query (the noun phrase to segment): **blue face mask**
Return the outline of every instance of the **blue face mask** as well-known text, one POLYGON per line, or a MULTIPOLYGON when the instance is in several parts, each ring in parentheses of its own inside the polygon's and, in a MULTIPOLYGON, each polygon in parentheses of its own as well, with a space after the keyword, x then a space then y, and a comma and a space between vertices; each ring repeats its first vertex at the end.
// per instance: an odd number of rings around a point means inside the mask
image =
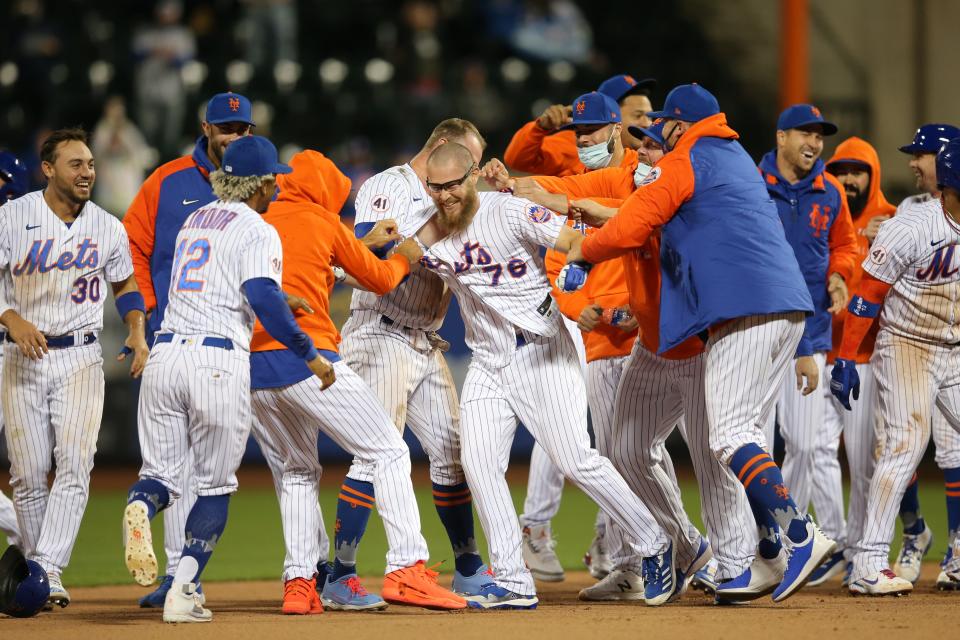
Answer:
POLYGON ((650 165, 639 162, 637 164, 637 168, 633 170, 633 186, 639 187, 641 182, 648 176, 653 169, 650 165))
POLYGON ((617 133, 615 127, 608 141, 592 145, 586 147, 578 148, 578 156, 583 165, 589 170, 594 170, 607 167, 612 159, 613 136, 617 133))

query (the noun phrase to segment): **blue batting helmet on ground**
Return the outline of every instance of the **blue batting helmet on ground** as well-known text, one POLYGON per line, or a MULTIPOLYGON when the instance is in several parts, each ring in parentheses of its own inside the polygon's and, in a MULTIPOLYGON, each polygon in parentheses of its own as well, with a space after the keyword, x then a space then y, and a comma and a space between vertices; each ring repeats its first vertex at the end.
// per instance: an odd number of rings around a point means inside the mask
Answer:
POLYGON ((936 172, 938 188, 942 190, 945 186, 960 191, 960 137, 951 140, 943 145, 936 158, 936 172))
POLYGON ((28 192, 29 188, 29 173, 24 163, 17 158, 14 154, 8 151, 1 151, 0 156, 0 204, 19 197, 28 192))
POLYGON ((18 547, 10 545, 0 559, 0 613, 21 618, 34 616, 46 604, 50 593, 50 588, 46 572, 39 564, 26 558, 18 547))

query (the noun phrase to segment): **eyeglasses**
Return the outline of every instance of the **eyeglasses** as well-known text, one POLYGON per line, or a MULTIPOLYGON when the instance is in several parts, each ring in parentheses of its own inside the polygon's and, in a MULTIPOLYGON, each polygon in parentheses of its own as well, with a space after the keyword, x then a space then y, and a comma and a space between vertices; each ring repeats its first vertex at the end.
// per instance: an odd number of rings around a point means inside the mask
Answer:
POLYGON ((469 177, 476 167, 476 163, 472 163, 465 174, 460 179, 449 181, 445 183, 434 183, 427 180, 426 185, 428 190, 434 193, 439 193, 443 191, 452 191, 460 187, 469 177))

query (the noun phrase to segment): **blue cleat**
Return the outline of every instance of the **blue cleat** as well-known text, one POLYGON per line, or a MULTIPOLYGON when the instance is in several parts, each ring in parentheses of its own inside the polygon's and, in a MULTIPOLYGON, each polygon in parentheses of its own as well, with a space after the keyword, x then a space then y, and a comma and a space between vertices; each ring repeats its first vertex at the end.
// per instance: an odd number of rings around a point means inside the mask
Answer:
POLYGON ((348 574, 337 580, 327 580, 322 590, 321 600, 324 607, 332 610, 355 611, 369 611, 385 609, 388 605, 380 596, 370 593, 364 588, 355 574, 348 574))
POLYGON ((851 561, 847 561, 845 567, 843 578, 841 584, 841 586, 845 588, 848 587, 851 579, 853 566, 851 561))
POLYGON ((478 595, 482 592, 483 588, 490 584, 495 583, 493 571, 486 565, 482 565, 472 576, 465 576, 456 569, 451 590, 460 595, 466 596, 471 595, 478 595))
POLYGON ((808 586, 817 586, 844 572, 845 563, 842 551, 836 551, 810 575, 808 586))
MULTIPOLYGON (((166 596, 173 582, 173 576, 166 575, 162 577, 157 589, 139 600, 139 604, 140 608, 163 608, 166 596)), ((202 590, 202 586, 197 584, 197 593, 200 597, 201 601, 201 605, 205 603, 205 598, 202 590)))
POLYGON ((742 574, 732 579, 721 582, 717 585, 715 593, 715 600, 717 604, 730 604, 750 601, 772 593, 782 581, 786 565, 786 560, 782 552, 774 559, 764 559, 759 555, 755 556, 753 561, 742 574))
POLYGON ((498 585, 494 582, 490 582, 481 589, 480 593, 473 595, 465 596, 469 608, 480 609, 516 609, 525 610, 536 609, 539 601, 537 595, 522 595, 508 590, 498 585))
POLYGON ((675 548, 672 539, 666 550, 661 554, 643 559, 641 563, 641 571, 644 584, 644 598, 647 606, 659 606, 668 602, 679 589, 677 578, 675 548))
POLYGON ((806 528, 807 534, 805 541, 798 544, 794 544, 790 550, 786 568, 782 582, 778 586, 773 592, 772 596, 773 602, 781 602, 787 599, 807 583, 814 571, 828 558, 834 553, 837 547, 836 543, 825 535, 808 515, 806 528))
POLYGON ((322 595, 322 591, 328 578, 333 576, 334 572, 334 563, 326 561, 322 561, 317 563, 316 586, 317 594, 322 595))
POLYGON ((708 595, 714 595, 716 591, 718 584, 716 577, 717 568, 716 564, 712 562, 695 573, 690 583, 690 588, 701 591, 708 595))

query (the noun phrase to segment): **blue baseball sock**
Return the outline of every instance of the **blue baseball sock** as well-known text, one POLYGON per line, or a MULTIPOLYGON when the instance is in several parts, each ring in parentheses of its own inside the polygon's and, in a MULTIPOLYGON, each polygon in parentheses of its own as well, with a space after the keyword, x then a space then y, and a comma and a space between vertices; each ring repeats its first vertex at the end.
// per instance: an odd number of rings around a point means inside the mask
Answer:
POLYGON ((960 528, 960 468, 943 469, 945 484, 945 490, 947 514, 948 530, 951 542, 960 528))
POLYGON ((454 552, 456 569, 464 576, 473 576, 483 563, 474 536, 474 523, 472 507, 472 495, 466 481, 453 485, 444 485, 433 483, 433 499, 439 517, 446 530, 454 552))
POLYGON ((918 484, 918 474, 914 473, 906 489, 900 504, 900 510, 899 515, 903 525, 903 530, 904 534, 915 535, 922 533, 925 527, 925 522, 920 512, 918 484))
POLYGON ((757 444, 747 444, 736 451, 730 461, 729 466, 744 486, 761 534, 761 541, 766 540, 769 544, 764 545, 763 557, 774 557, 765 555, 772 552, 775 543, 769 535, 778 528, 794 543, 804 542, 807 538, 807 522, 790 496, 789 491, 785 485, 779 468, 768 453, 757 444))
POLYGON ((222 536, 227 520, 230 495, 220 495, 216 496, 199 496, 189 514, 185 526, 186 540, 181 559, 176 570, 174 581, 180 583, 199 582, 200 576, 222 536))
POLYGON ((372 510, 375 504, 374 487, 372 483, 360 481, 348 477, 344 479, 338 499, 335 532, 335 559, 332 580, 336 580, 346 575, 356 573, 356 560, 359 543, 363 536, 372 510))
POLYGON ((152 478, 142 478, 135 483, 129 491, 127 505, 137 500, 146 503, 148 510, 148 517, 151 519, 159 512, 166 508, 170 502, 169 490, 159 481, 152 478))

